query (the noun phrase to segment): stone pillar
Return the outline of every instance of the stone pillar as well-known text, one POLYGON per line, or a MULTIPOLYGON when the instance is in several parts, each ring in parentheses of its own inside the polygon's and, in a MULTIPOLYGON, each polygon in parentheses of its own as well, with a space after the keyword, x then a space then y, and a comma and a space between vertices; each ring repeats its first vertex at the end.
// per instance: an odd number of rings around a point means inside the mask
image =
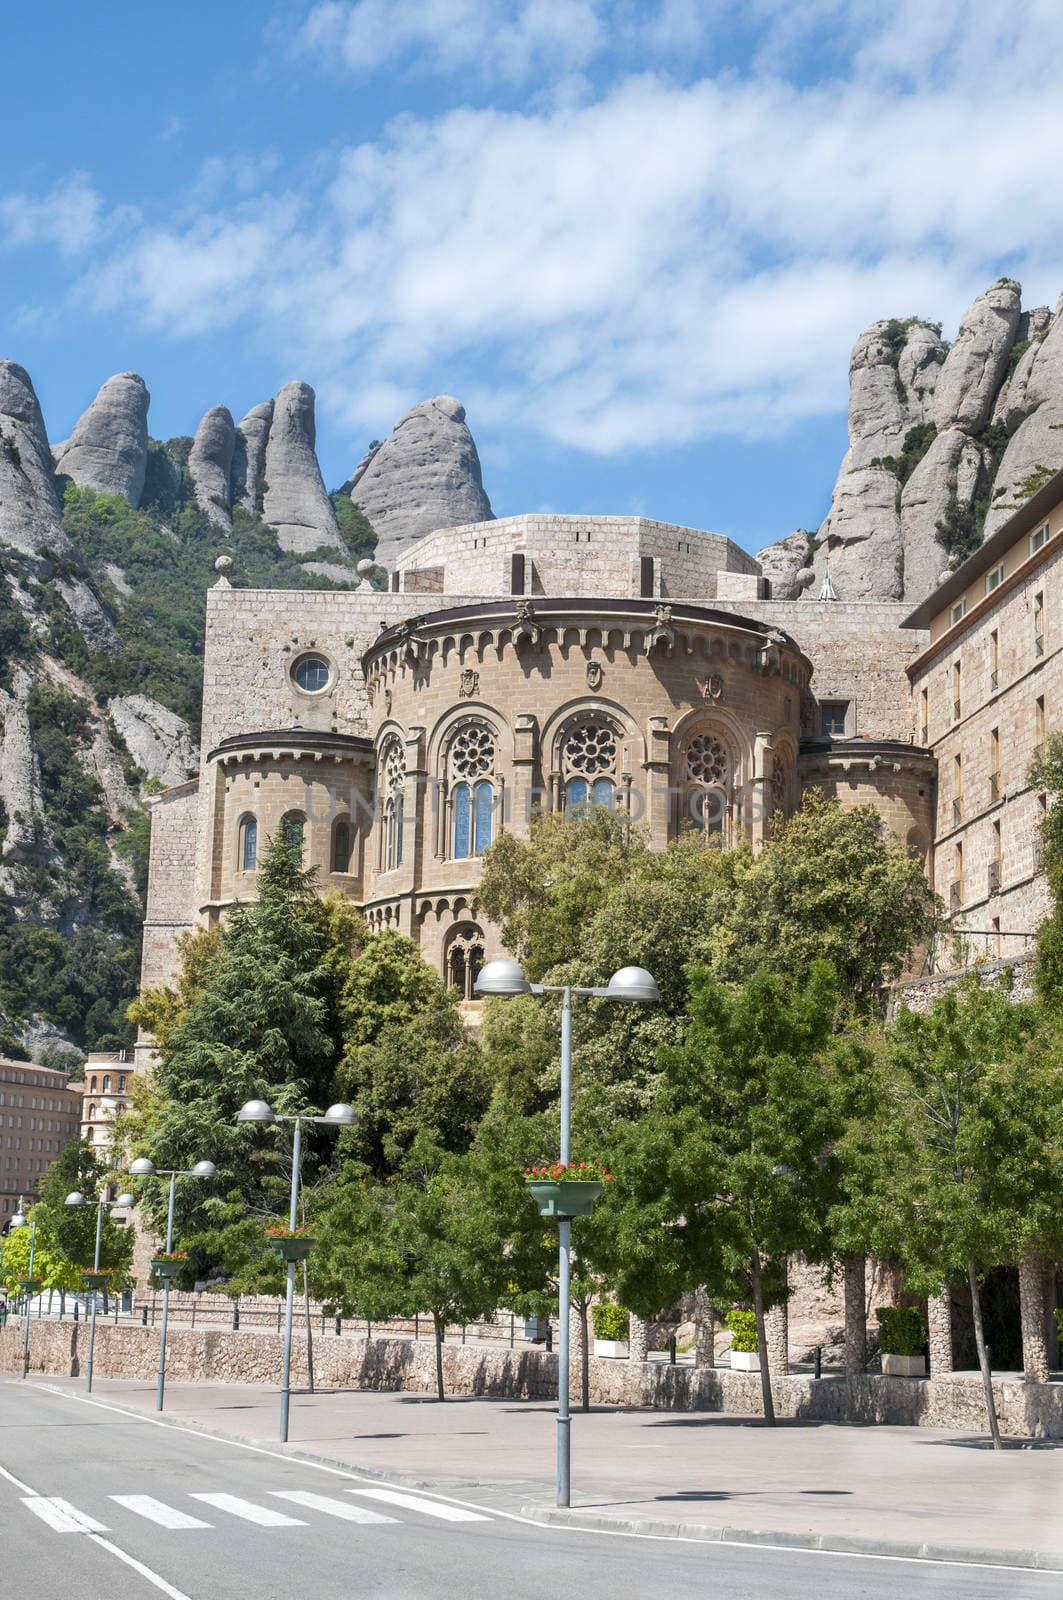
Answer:
POLYGON ((788 1309, 785 1301, 770 1308, 765 1315, 765 1327, 768 1369, 773 1378, 787 1376, 789 1370, 788 1347, 788 1309))
POLYGON ((928 1298, 927 1315, 929 1338, 929 1374, 932 1379, 953 1372, 953 1309, 950 1289, 946 1287, 942 1293, 928 1298))
POLYGON ((1050 1370, 1058 1369, 1060 1362, 1060 1345, 1056 1312, 1058 1303, 1057 1290, 1056 1263, 1046 1261, 1044 1266, 1043 1285, 1045 1312, 1045 1336, 1047 1357, 1050 1370))
POLYGON ((647 740, 647 755, 644 767, 646 812, 641 821, 647 829, 650 849, 664 850, 672 836, 674 802, 670 790, 671 768, 671 735, 666 717, 652 716, 648 719, 647 740))
POLYGON ((1024 1374, 1028 1383, 1048 1382, 1049 1367, 1045 1336, 1044 1266, 1039 1254, 1029 1250, 1019 1264, 1020 1307, 1024 1374))
POLYGON ((714 1341, 715 1329, 715 1310, 704 1288, 699 1288, 695 1291, 694 1302, 695 1345, 695 1367, 715 1367, 714 1341))
POLYGON ((629 1360, 643 1362, 647 1360, 649 1327, 647 1321, 629 1312, 629 1360))
POLYGON ((844 1363, 846 1372, 861 1373, 865 1370, 867 1361, 866 1263, 865 1256, 847 1258, 844 1263, 844 1363))

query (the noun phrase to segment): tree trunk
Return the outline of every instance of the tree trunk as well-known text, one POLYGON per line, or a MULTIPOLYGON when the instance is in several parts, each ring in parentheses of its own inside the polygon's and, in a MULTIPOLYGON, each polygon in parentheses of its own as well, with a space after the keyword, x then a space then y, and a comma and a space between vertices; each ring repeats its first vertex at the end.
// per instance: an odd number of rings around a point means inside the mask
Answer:
POLYGON ((1056 1317, 1057 1297, 1056 1264, 1047 1260, 1044 1264, 1044 1285, 1043 1292, 1045 1315, 1045 1336, 1047 1356, 1050 1371, 1058 1368, 1060 1356, 1058 1327, 1056 1317))
POLYGON ((845 1258, 843 1283, 845 1328, 844 1333, 844 1362, 846 1371, 850 1373, 862 1373, 866 1369, 867 1357, 866 1261, 863 1256, 845 1258))
POLYGON ((1003 1449, 993 1392, 991 1375, 985 1343, 981 1304, 976 1265, 972 1258, 968 1263, 968 1277, 970 1288, 975 1335, 979 1364, 982 1376, 990 1431, 995 1450, 1003 1449))
POLYGON ((1044 1266, 1039 1254, 1030 1250, 1020 1262, 1018 1272, 1019 1279, 1023 1366, 1025 1381, 1029 1383, 1045 1383, 1049 1377, 1049 1365, 1045 1334, 1044 1266))
POLYGON ((306 1319, 307 1364, 308 1374, 308 1393, 314 1393, 313 1338, 312 1334, 308 1280, 308 1264, 305 1258, 302 1264, 303 1276, 304 1303, 306 1319))
POLYGON ((764 1421, 769 1426, 775 1426, 775 1416, 767 1351, 766 1325, 760 1255, 758 1249, 753 1250, 750 1267, 757 1335, 764 1421))
POLYGON ((437 1390, 437 1399, 442 1402, 445 1398, 442 1347, 443 1341, 444 1325, 440 1318, 437 1314, 433 1314, 433 1319, 435 1342, 435 1355, 437 1390))
POLYGON ((695 1342, 695 1366, 711 1368, 715 1366, 714 1344, 715 1322, 715 1310, 704 1287, 700 1287, 695 1291, 694 1304, 695 1342))

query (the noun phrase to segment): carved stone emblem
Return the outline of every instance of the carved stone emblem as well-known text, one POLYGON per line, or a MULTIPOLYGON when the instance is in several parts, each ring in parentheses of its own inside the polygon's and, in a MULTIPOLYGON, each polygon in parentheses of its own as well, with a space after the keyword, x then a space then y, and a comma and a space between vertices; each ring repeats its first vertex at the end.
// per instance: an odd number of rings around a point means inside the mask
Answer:
POLYGON ((586 680, 588 687, 592 690, 596 690, 601 687, 604 675, 603 669, 600 663, 593 661, 587 663, 586 672, 586 680))
POLYGON ((390 716, 392 708, 392 690, 389 688, 385 690, 384 702, 385 706, 385 715, 390 716))
POLYGON ((459 696, 463 698, 470 698, 476 696, 479 691, 479 672, 468 667, 462 671, 460 677, 459 696))
POLYGON ((722 675, 718 673, 712 673, 701 685, 703 699, 717 701, 722 699, 724 691, 724 681, 722 675))

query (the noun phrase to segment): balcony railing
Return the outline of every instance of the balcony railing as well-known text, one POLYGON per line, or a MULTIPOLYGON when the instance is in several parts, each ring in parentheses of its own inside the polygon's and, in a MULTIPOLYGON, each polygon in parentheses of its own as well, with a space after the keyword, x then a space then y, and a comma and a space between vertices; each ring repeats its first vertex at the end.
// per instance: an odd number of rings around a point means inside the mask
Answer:
POLYGON ((999 891, 1001 875, 1001 865, 999 860, 993 859, 987 863, 987 892, 991 895, 999 891))
POLYGON ((956 880, 950 886, 949 900, 950 902, 950 912, 955 913, 961 909, 963 901, 963 885, 962 880, 956 880))

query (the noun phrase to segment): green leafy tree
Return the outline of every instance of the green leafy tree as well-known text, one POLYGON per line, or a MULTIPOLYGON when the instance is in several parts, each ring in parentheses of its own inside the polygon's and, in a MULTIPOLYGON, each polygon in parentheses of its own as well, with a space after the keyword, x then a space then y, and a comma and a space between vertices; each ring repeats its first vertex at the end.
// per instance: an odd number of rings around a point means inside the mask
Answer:
POLYGON ((1000 1438, 984 1336, 979 1277, 995 1265, 1018 1262, 1031 1249, 1056 1255, 1063 1232, 1063 1083, 1056 1030, 1039 1032, 1035 1007, 1013 1003, 1006 985, 981 985, 974 976, 942 995, 925 1015, 902 1009, 886 1039, 881 1103, 874 1116, 852 1126, 842 1147, 845 1159, 857 1165, 867 1185, 863 1205, 866 1245, 878 1255, 903 1262, 910 1287, 932 1293, 964 1280, 969 1287, 990 1431, 999 1449, 1000 1438))
MULTIPOLYGON (((70 1281, 49 1285, 59 1288, 79 1286, 78 1269, 93 1266, 97 1214, 96 1201, 106 1184, 116 1188, 116 1174, 84 1140, 70 1142, 43 1176, 39 1186, 40 1200, 34 1211, 38 1221, 38 1239, 46 1238, 55 1254, 67 1263, 71 1271, 70 1281), (83 1194, 87 1204, 77 1207, 65 1206, 66 1196, 74 1190, 83 1194)), ((109 1210, 105 1208, 102 1221, 100 1267, 113 1269, 119 1279, 128 1275, 133 1250, 133 1228, 116 1223, 109 1210)))
POLYGON ((1047 1007, 1057 1014, 1063 1007, 1063 804, 1063 735, 1055 734, 1049 738, 1045 747, 1033 764, 1030 774, 1032 784, 1047 791, 1053 803, 1047 808, 1041 824, 1045 864, 1052 901, 1052 910, 1039 929, 1036 979, 1039 996, 1047 1007))
MULTIPOLYGON (((59 1250, 42 1207, 36 1206, 26 1213, 30 1220, 36 1220, 36 1235, 33 1254, 33 1277, 40 1281, 43 1288, 62 1292, 81 1288, 79 1269, 59 1250)), ((29 1276, 31 1227, 12 1229, 0 1243, 0 1284, 9 1294, 17 1292, 19 1280, 29 1276)))
MULTIPOLYGON (((766 1351, 764 1311, 780 1291, 777 1264, 796 1252, 821 1261, 830 1250, 823 1219, 837 1179, 832 1147, 842 1129, 827 1054, 839 999, 830 964, 816 963, 804 983, 792 984, 762 969, 738 989, 722 985, 703 971, 694 976, 688 1031, 683 1045, 662 1053, 664 1080, 649 1116, 618 1132, 614 1161, 617 1188, 603 1212, 599 1264, 610 1273, 621 1303, 649 1317, 685 1290, 705 1285, 717 1301, 752 1300, 760 1349, 766 1351)), ((761 1379, 765 1420, 775 1422, 770 1374, 762 1358, 761 1379)))
MULTIPOLYGON (((185 1168, 208 1156, 219 1168, 215 1180, 179 1185, 177 1234, 190 1255, 189 1276, 204 1276, 215 1267, 247 1270, 248 1218, 268 1219, 282 1214, 290 1167, 290 1129, 263 1131, 234 1121, 240 1105, 251 1098, 265 1098, 277 1112, 322 1111, 335 1097, 335 1076, 342 1044, 340 997, 349 968, 354 925, 347 914, 314 893, 312 873, 302 870, 298 848, 279 837, 270 841, 259 866, 259 900, 234 907, 219 936, 186 944, 186 970, 170 995, 155 993, 142 1001, 141 1016, 157 1018, 160 1048, 153 1084, 129 1130, 136 1153, 148 1155, 161 1168, 185 1168)), ((304 1162, 309 1181, 332 1148, 311 1127, 305 1131, 304 1162)), ((165 1222, 165 1185, 147 1182, 144 1202, 158 1232, 165 1222)), ((258 1247, 263 1273, 271 1272, 263 1229, 258 1247)))

